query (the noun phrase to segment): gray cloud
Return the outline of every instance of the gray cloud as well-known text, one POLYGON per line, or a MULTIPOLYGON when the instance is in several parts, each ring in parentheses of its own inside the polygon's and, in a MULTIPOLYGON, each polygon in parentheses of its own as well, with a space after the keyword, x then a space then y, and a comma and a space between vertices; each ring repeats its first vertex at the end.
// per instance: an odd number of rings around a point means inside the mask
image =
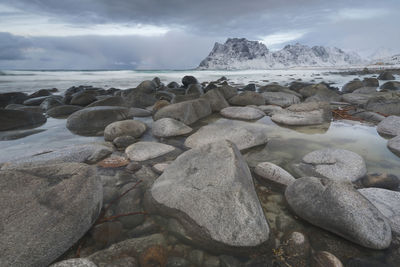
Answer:
POLYGON ((1 32, 0 33, 0 60, 19 60, 24 59, 25 55, 25 51, 24 50, 28 48, 32 45, 28 39, 23 37, 17 36, 15 36, 9 33, 1 32))

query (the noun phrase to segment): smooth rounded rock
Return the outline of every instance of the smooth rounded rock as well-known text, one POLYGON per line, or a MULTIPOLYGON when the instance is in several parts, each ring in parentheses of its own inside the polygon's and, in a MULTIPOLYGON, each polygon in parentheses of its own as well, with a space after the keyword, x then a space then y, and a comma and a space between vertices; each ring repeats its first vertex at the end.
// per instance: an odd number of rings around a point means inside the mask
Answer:
POLYGON ((49 266, 52 267, 98 267, 96 264, 89 260, 84 258, 78 258, 74 259, 70 259, 58 262, 51 265, 49 266))
POLYGON ((392 239, 391 228, 388 220, 374 205, 355 190, 351 183, 322 178, 308 177, 304 177, 298 179, 287 187, 285 193, 285 197, 289 205, 296 214, 307 221, 315 225, 341 236, 346 239, 368 248, 377 249, 384 249, 389 247, 392 239))
POLYGON ((291 184, 291 183, 295 181, 295 178, 289 173, 282 168, 270 162, 263 162, 258 164, 254 170, 255 173, 264 179, 268 181, 271 181, 278 184, 283 186, 287 186, 291 184))
POLYGON ((395 154, 400 157, 400 135, 389 140, 387 144, 388 148, 395 154))
POLYGON ((265 116, 265 113, 258 109, 249 107, 226 107, 220 111, 221 115, 225 117, 233 119, 250 120, 256 120, 261 118, 265 116))
POLYGON ((214 89, 208 91, 201 97, 204 99, 208 100, 210 103, 212 110, 213 111, 218 112, 223 109, 229 106, 228 102, 226 100, 220 90, 214 89))
POLYGON ((300 102, 300 98, 292 94, 281 92, 265 92, 261 94, 264 98, 267 105, 277 105, 283 107, 287 107, 293 104, 296 104, 300 102))
POLYGON ((391 72, 389 71, 384 71, 378 76, 378 80, 394 80, 395 78, 391 72))
POLYGON ((125 152, 131 160, 136 161, 143 161, 156 158, 164 155, 175 150, 175 147, 161 143, 141 141, 133 144, 126 148, 125 152))
POLYGON ((262 95, 256 92, 246 91, 238 95, 236 95, 229 99, 228 102, 232 105, 240 106, 255 105, 263 105, 265 104, 265 100, 262 95))
POLYGON ((152 134, 157 137, 169 137, 183 135, 190 133, 193 129, 190 127, 181 122, 174 119, 168 118, 164 118, 153 122, 152 127, 152 134))
POLYGON ((42 114, 37 112, 32 112, 17 110, 0 109, 0 131, 4 131, 27 127, 39 126, 47 121, 46 117, 42 114))
POLYGON ((392 137, 400 135, 400 116, 396 116, 392 115, 393 116, 390 116, 381 121, 377 126, 377 132, 382 135, 392 137))
POLYGON ((341 261, 334 255, 329 252, 325 251, 318 251, 314 253, 313 252, 311 259, 311 267, 343 267, 343 265, 341 261))
POLYGON ((77 111, 81 110, 82 108, 81 106, 67 105, 58 105, 60 106, 56 106, 50 109, 46 112, 47 115, 54 118, 61 118, 66 117, 77 111))
POLYGON ((108 125, 104 130, 104 137, 106 141, 113 141, 115 138, 123 136, 131 136, 135 138, 139 138, 145 132, 147 127, 146 126, 143 122, 135 120, 123 120, 125 121, 120 121, 114 122, 108 125))

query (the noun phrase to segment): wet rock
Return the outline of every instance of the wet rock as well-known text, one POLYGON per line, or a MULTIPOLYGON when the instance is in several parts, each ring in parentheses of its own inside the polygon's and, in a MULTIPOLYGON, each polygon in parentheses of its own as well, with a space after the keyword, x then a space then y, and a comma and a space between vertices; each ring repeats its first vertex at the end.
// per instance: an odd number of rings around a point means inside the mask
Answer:
POLYGON ((246 91, 238 95, 236 95, 229 99, 228 102, 232 105, 240 106, 255 105, 263 105, 265 104, 265 100, 261 94, 254 92, 248 91, 246 91))
MULTIPOLYGON (((137 212, 143 212, 142 205, 142 196, 143 194, 140 186, 132 190, 129 190, 134 187, 136 183, 131 182, 124 185, 119 191, 119 195, 126 193, 124 197, 120 198, 114 209, 115 211, 115 215, 122 214, 127 214, 137 212)), ((143 214, 133 214, 135 215, 125 216, 118 218, 118 221, 120 221, 125 229, 132 229, 139 225, 143 223, 145 218, 143 214)))
POLYGON ((180 87, 178 83, 173 81, 169 83, 168 83, 167 87, 170 88, 174 89, 175 88, 179 88, 180 87))
POLYGON ((382 135, 392 137, 400 135, 400 116, 396 116, 392 115, 394 116, 390 116, 381 121, 377 126, 377 132, 382 135))
POLYGON ((33 167, 41 165, 58 164, 58 163, 73 162, 86 163, 91 157, 93 160, 93 155, 106 154, 111 154, 112 150, 111 148, 101 144, 86 144, 84 145, 74 145, 55 150, 37 154, 32 156, 22 157, 6 163, 2 166, 2 170, 7 169, 23 168, 33 167))
POLYGON ((389 90, 400 90, 400 82, 396 81, 391 81, 384 83, 380 88, 380 89, 389 90))
POLYGON ((196 99, 198 100, 193 100, 169 105, 164 107, 157 111, 157 112, 154 116, 154 120, 158 120, 164 118, 171 118, 180 121, 185 124, 188 125, 192 124, 200 119, 204 118, 208 116, 212 113, 211 105, 207 100, 203 99, 196 99))
POLYGON ((139 263, 138 262, 135 258, 128 256, 123 256, 120 258, 118 258, 109 263, 107 263, 106 267, 139 267, 139 263))
POLYGON ((227 85, 222 85, 222 86, 217 88, 218 91, 221 92, 225 99, 227 100, 237 95, 237 88, 227 85))
POLYGON ((122 92, 121 95, 124 99, 126 107, 130 107, 145 108, 153 105, 157 102, 157 98, 155 96, 155 90, 154 92, 151 85, 150 87, 143 88, 145 89, 139 87, 132 89, 128 89, 122 92))
POLYGON ((169 257, 167 262, 166 267, 190 267, 191 265, 189 261, 183 258, 177 257, 169 257))
POLYGON ((140 142, 135 143, 126 148, 125 152, 131 160, 136 161, 143 161, 156 158, 164 155, 175 150, 175 147, 161 143, 153 142, 140 141, 140 142))
POLYGON ((182 224, 193 239, 209 249, 219 248, 223 249, 248 248, 256 247, 268 241, 269 235, 269 227, 264 215, 259 201, 255 191, 253 181, 247 165, 236 146, 228 141, 222 141, 186 151, 175 160, 154 183, 150 191, 150 207, 158 212, 165 213, 175 218, 182 224))
POLYGON ((357 190, 365 197, 388 219, 393 233, 396 237, 400 237, 400 206, 398 205, 400 202, 400 192, 393 191, 385 189, 379 188, 366 188, 357 190))
POLYGON ((360 194, 356 191, 350 183, 328 179, 311 177, 304 177, 297 180, 287 187, 285 193, 286 200, 295 213, 304 219, 313 224, 343 237, 344 238, 368 248, 377 249, 384 249, 389 247, 392 238, 390 226, 389 222, 386 218, 379 210, 360 194))
POLYGON ((130 136, 118 136, 120 137, 116 137, 113 141, 113 143, 117 149, 121 150, 125 150, 125 148, 132 144, 136 142, 138 140, 134 137, 130 136))
POLYGON ((385 114, 392 115, 399 115, 400 117, 400 94, 392 93, 380 93, 379 95, 371 97, 366 103, 364 109, 385 114))
POLYGON ((220 90, 214 89, 208 91, 201 97, 203 98, 210 102, 211 107, 212 111, 217 112, 221 111, 220 110, 225 108, 229 106, 228 102, 226 100, 220 90))
POLYGON ((238 267, 242 266, 241 262, 235 258, 231 256, 227 255, 221 255, 220 257, 219 255, 220 265, 222 267, 238 267))
POLYGON ((329 102, 334 101, 340 101, 340 96, 334 91, 328 88, 325 84, 321 83, 320 84, 310 85, 303 88, 299 90, 299 93, 304 97, 306 98, 305 102, 309 102, 318 101, 316 102, 323 101, 329 102))
POLYGON ((122 121, 117 121, 110 124, 104 129, 104 137, 106 141, 113 141, 115 138, 123 136, 131 136, 135 138, 139 138, 146 130, 147 129, 146 124, 140 121, 134 120, 124 120, 122 121))
POLYGON ((50 89, 41 89, 35 92, 30 95, 29 94, 29 98, 34 98, 44 96, 48 96, 52 95, 52 90, 50 89))
POLYGON ((32 112, 17 110, 0 109, 0 131, 4 131, 27 127, 31 127, 38 126, 45 123, 47 121, 46 117, 42 114, 37 112, 32 112))
POLYGON ((295 181, 295 178, 289 173, 280 167, 270 162, 263 162, 258 164, 254 170, 255 173, 260 176, 264 180, 272 182, 282 186, 287 186, 291 184, 291 183, 295 181))
POLYGON ((218 257, 210 255, 206 255, 204 262, 204 266, 215 267, 220 267, 220 261, 218 257))
POLYGON ((66 127, 72 132, 76 134, 83 135, 102 135, 105 128, 110 124, 116 121, 120 121, 129 119, 133 118, 130 115, 128 108, 118 107, 98 106, 100 107, 92 107, 83 109, 76 112, 69 116, 67 120, 66 127))
POLYGON ((274 105, 262 105, 258 106, 254 106, 263 111, 266 115, 271 116, 276 112, 278 112, 282 110, 282 107, 274 105))
POLYGON ((309 153, 303 157, 303 162, 297 165, 300 168, 302 176, 316 176, 323 177, 335 180, 346 181, 355 181, 362 177, 366 174, 366 166, 363 158, 357 154, 351 151, 340 149, 321 149, 309 153))
POLYGON ((311 259, 311 267, 343 267, 343 265, 339 259, 334 255, 326 251, 318 251, 314 253, 313 252, 311 259))
POLYGON ((373 95, 369 94, 359 93, 348 93, 350 94, 346 94, 342 95, 342 100, 345 102, 356 105, 362 106, 366 105, 368 101, 372 98, 373 98, 373 95))
POLYGON ((157 137, 169 137, 183 135, 190 133, 193 129, 181 122, 174 119, 168 118, 163 118, 153 122, 152 129, 152 134, 157 137))
POLYGON ((353 258, 347 261, 345 266, 348 267, 390 267, 393 265, 388 265, 377 261, 373 259, 368 258, 364 259, 357 258, 353 258))
POLYGON ((285 237, 283 239, 282 243, 280 247, 283 252, 283 256, 286 260, 289 265, 294 266, 308 266, 309 256, 311 248, 309 241, 306 235, 300 232, 293 231, 285 237))
POLYGON ((396 176, 392 174, 384 173, 382 174, 369 174, 361 180, 363 186, 366 187, 374 187, 395 190, 400 186, 400 179, 396 176))
POLYGON ((363 84, 363 86, 368 87, 372 87, 377 88, 379 85, 379 80, 375 78, 371 77, 372 78, 364 78, 362 82, 363 84))
POLYGON ((55 263, 49 266, 52 267, 99 267, 91 261, 87 259, 83 258, 77 258, 75 259, 70 259, 55 263))
POLYGON ((91 233, 92 237, 95 242, 96 242, 96 246, 100 248, 103 248, 114 243, 119 239, 123 229, 122 224, 118 221, 113 221, 111 222, 105 222, 97 225, 92 228, 91 233))
POLYGON ((372 94, 370 95, 376 94, 377 90, 377 88, 375 87, 362 87, 358 89, 357 88, 354 92, 353 90, 353 93, 360 94, 372 94))
POLYGON ((40 107, 45 111, 47 111, 54 107, 63 105, 62 100, 61 100, 57 98, 46 98, 40 105, 40 107))
POLYGON ((395 154, 400 157, 400 135, 398 136, 393 138, 388 141, 387 145, 390 150, 395 154))
POLYGON ((19 110, 28 112, 32 112, 43 113, 43 109, 39 106, 26 106, 18 104, 10 104, 5 107, 5 109, 14 110, 19 110))
POLYGON ((391 72, 389 71, 384 71, 378 76, 378 80, 395 80, 395 78, 391 72))
POLYGON ((62 118, 67 117, 73 113, 82 109, 82 107, 81 106, 67 105, 58 105, 60 106, 56 106, 50 109, 46 112, 47 115, 54 118, 62 118))
POLYGON ((99 100, 95 101, 88 105, 87 107, 104 106, 125 106, 125 102, 123 98, 120 96, 112 96, 99 100))
POLYGON ((196 94, 200 95, 204 94, 204 92, 203 87, 199 84, 190 84, 186 90, 185 93, 187 95, 192 94, 196 94))
POLYGON ((148 218, 149 219, 146 219, 144 223, 138 226, 131 230, 127 233, 127 237, 132 238, 136 237, 140 237, 157 233, 161 231, 159 224, 155 223, 153 220, 148 218))
POLYGON ((364 109, 355 109, 357 110, 349 111, 348 114, 354 117, 356 117, 369 122, 378 123, 385 119, 385 117, 377 113, 363 110, 364 109))
POLYGON ((97 100, 95 92, 91 91, 81 91, 83 92, 79 92, 73 95, 72 96, 72 100, 71 98, 70 104, 73 105, 86 106, 93 102, 97 100))
POLYGON ((261 94, 264 98, 267 105, 277 105, 283 107, 287 107, 293 104, 296 104, 300 102, 300 99, 296 96, 295 95, 282 92, 265 92, 261 94))
POLYGON ((182 79, 182 83, 186 89, 189 85, 194 84, 198 84, 198 80, 193 76, 184 76, 182 79))
POLYGON ((177 95, 171 100, 171 103, 176 104, 174 103, 179 103, 192 100, 198 100, 201 95, 198 93, 192 93, 194 94, 177 95))
POLYGON ((356 80, 351 81, 347 83, 343 86, 341 91, 344 93, 351 93, 357 89, 361 88, 365 85, 360 80, 356 79, 356 80))
POLYGON ((43 101, 49 98, 52 98, 56 96, 40 96, 42 97, 30 98, 28 99, 23 102, 24 105, 29 106, 40 106, 43 101))
POLYGON ((204 256, 204 252, 200 250, 195 249, 190 252, 188 256, 189 261, 190 261, 196 266, 203 266, 204 256))
POLYGON ((229 107, 222 109, 220 112, 222 116, 233 119, 250 120, 256 120, 261 118, 265 116, 265 113, 258 109, 249 107, 229 107))
POLYGON ((240 90, 244 91, 256 91, 256 85, 253 83, 251 83, 247 85, 240 90))
POLYGON ((153 235, 137 238, 128 239, 118 243, 112 245, 108 248, 97 252, 91 255, 87 258, 92 261, 100 267, 105 267, 109 264, 114 260, 122 257, 128 255, 133 255, 144 252, 149 247, 158 245, 161 246, 166 246, 166 241, 163 235, 159 234, 155 234, 153 235))
POLYGON ((46 266, 58 258, 81 238, 97 219, 102 205, 102 183, 92 168, 84 164, 72 163, 65 164, 52 165, 23 169, 0 171, 0 182, 2 190, 0 194, 0 199, 2 230, 0 234, 0 246, 2 253, 1 266, 46 266))
POLYGON ((151 111, 145 109, 137 108, 130 108, 129 111, 131 116, 136 117, 148 117, 152 115, 151 111))
POLYGON ((266 86, 260 87, 258 91, 261 93, 268 92, 280 92, 294 95, 298 97, 298 98, 302 98, 302 95, 292 90, 291 90, 287 87, 282 86, 278 84, 273 84, 275 83, 267 85, 266 86))
POLYGON ((6 106, 10 104, 21 104, 28 98, 27 94, 20 92, 12 92, 8 93, 0 93, 0 108, 4 108, 6 106))
POLYGON ((184 144, 188 147, 193 148, 198 148, 206 144, 214 142, 218 142, 224 140, 228 140, 234 143, 241 150, 264 144, 267 142, 267 137, 268 127, 262 124, 258 123, 251 123, 239 121, 227 120, 220 120, 220 121, 201 127, 198 131, 187 138, 184 144))

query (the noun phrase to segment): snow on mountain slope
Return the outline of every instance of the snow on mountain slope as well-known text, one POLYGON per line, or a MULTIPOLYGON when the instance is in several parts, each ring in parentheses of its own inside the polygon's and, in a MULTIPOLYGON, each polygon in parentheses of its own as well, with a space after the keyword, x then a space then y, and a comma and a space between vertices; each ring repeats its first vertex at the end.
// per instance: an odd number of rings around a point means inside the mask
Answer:
POLYGON ((282 68, 304 66, 347 66, 362 63, 362 59, 355 53, 347 53, 337 48, 318 46, 311 47, 299 44, 285 46, 282 50, 274 52, 269 51, 265 45, 257 41, 250 41, 244 38, 228 38, 225 44, 215 43, 214 47, 210 53, 199 65, 198 69, 265 69, 282 68))

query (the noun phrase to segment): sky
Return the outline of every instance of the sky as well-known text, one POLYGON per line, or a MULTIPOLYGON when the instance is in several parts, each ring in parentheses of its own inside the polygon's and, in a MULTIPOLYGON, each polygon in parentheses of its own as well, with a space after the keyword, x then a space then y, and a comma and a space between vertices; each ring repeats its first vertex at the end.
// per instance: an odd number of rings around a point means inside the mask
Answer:
POLYGON ((328 0, 195 0, 65 0, 61 1, 49 0, 0 0, 0 69, 189 69, 197 67, 201 60, 207 56, 216 42, 224 43, 228 37, 236 37, 263 42, 270 50, 278 50, 286 45, 298 42, 311 46, 315 45, 334 46, 347 51, 355 51, 365 58, 377 53, 384 55, 400 53, 400 0, 328 0))

